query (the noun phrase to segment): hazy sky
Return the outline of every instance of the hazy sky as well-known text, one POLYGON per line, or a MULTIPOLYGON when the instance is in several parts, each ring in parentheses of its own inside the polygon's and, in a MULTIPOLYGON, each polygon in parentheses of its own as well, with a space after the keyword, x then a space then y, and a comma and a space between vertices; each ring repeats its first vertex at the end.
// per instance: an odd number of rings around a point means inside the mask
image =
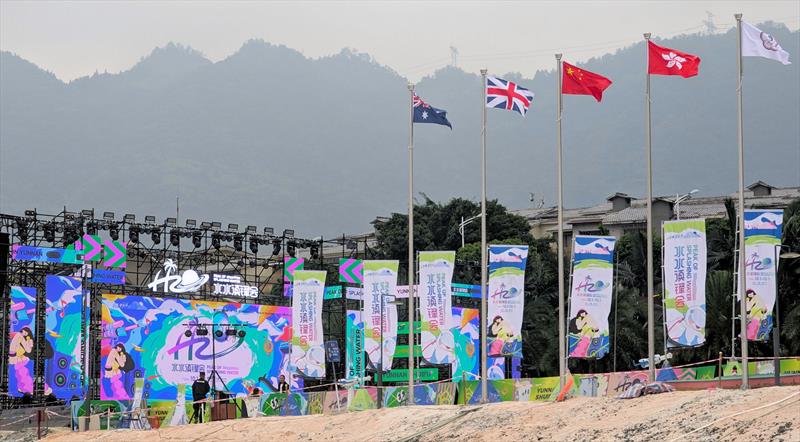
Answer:
POLYGON ((549 69, 554 65, 553 52, 564 51, 566 60, 579 62, 640 40, 643 31, 664 37, 705 30, 706 10, 713 14, 713 23, 723 31, 734 25, 733 13, 742 11, 746 20, 754 23, 769 20, 785 23, 792 31, 800 27, 800 4, 799 0, 776 1, 473 1, 297 1, 287 2, 225 1, 34 1, 0 0, 0 49, 14 52, 67 81, 98 71, 118 72, 129 68, 154 48, 171 41, 192 46, 215 62, 231 55, 248 39, 259 38, 299 50, 311 58, 337 53, 346 46, 367 53, 413 81, 450 63, 450 45, 459 49, 458 65, 469 72, 485 67, 496 73, 515 71, 530 76, 538 69, 549 69))

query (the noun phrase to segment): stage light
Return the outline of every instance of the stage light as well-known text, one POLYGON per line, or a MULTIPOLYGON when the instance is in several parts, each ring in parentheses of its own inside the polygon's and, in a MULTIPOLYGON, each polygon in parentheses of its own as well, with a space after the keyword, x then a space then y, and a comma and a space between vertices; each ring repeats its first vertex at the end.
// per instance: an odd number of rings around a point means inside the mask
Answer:
POLYGON ((152 229, 151 238, 152 242, 157 245, 160 244, 161 239, 160 236, 161 232, 160 229, 155 228, 157 229, 152 229))
POLYGON ((52 242, 50 243, 55 242, 55 227, 53 223, 49 223, 44 226, 44 239, 47 241, 52 242))
POLYGON ((192 335, 192 331, 187 329, 184 333, 184 335, 188 338, 190 338, 192 335))
POLYGON ((277 238, 272 241, 273 247, 272 255, 274 256, 279 254, 281 250, 281 239, 277 238))
POLYGON ((246 334, 247 333, 243 330, 239 330, 237 333, 237 336, 240 338, 244 338, 246 334))
POLYGON ((165 224, 169 226, 176 226, 177 224, 177 219, 175 218, 169 217, 165 220, 165 224))
POLYGON ((107 211, 103 213, 103 218, 106 220, 110 221, 114 219, 114 212, 109 212, 107 211))
POLYGON ((292 229, 285 229, 283 232, 283 236, 287 238, 292 238, 294 235, 295 231, 292 229))
POLYGON ((24 210, 25 216, 31 217, 35 217, 36 215, 36 211, 34 210, 24 210))
POLYGON ((133 243, 137 243, 139 240, 139 236, 140 228, 137 226, 132 226, 129 230, 129 241, 133 243))
POLYGON ((219 249, 221 247, 220 240, 221 235, 219 233, 215 233, 213 234, 212 235, 212 239, 211 243, 212 245, 215 249, 219 249))
POLYGON ((211 228, 211 223, 209 222, 201 222, 200 227, 202 229, 203 229, 207 230, 211 228))
POLYGON ((257 264, 256 260, 251 260, 249 261, 249 265, 251 268, 255 268, 257 264))
POLYGON ((147 215, 149 216, 145 216, 145 223, 151 224, 155 224, 155 220, 156 220, 155 216, 147 215))
POLYGON ((92 209, 85 209, 81 211, 82 216, 83 216, 87 218, 93 218, 94 216, 94 210, 92 209))
POLYGON ((192 234, 192 240, 193 246, 198 249, 201 245, 201 237, 202 233, 198 231, 194 231, 192 234))
POLYGON ((246 228, 246 233, 251 234, 255 234, 257 230, 256 226, 250 225, 249 224, 246 228))
POLYGON ((91 221, 86 225, 87 233, 90 235, 96 235, 97 233, 97 223, 93 221, 91 221))
POLYGON ((238 224, 231 223, 229 224, 228 225, 228 231, 233 232, 237 232, 238 230, 238 224))
POLYGON ((356 250, 357 248, 357 242, 351 239, 347 241, 347 245, 346 246, 348 250, 356 250))
POLYGON ((313 243, 310 247, 310 253, 311 259, 318 259, 319 257, 319 246, 317 243, 313 243))
POLYGON ((135 215, 133 214, 126 214, 125 216, 124 214, 123 221, 126 223, 134 223, 135 221, 135 215))
POLYGON ((259 242, 257 238, 251 238, 249 243, 249 247, 250 251, 254 254, 257 254, 259 242))
POLYGON ((225 331, 226 336, 230 337, 234 337, 237 335, 237 331, 235 329, 229 328, 225 331))
POLYGON ((214 333, 214 335, 218 338, 224 337, 223 336, 223 331, 219 329, 217 329, 214 333))
POLYGON ((208 329, 204 326, 196 329, 196 332, 195 332, 197 336, 207 336, 208 334, 208 329))
POLYGON ((21 243, 26 241, 28 237, 28 233, 27 222, 23 220, 17 220, 16 222, 17 230, 17 234, 20 239, 21 243))
POLYGON ((264 227, 263 232, 266 235, 274 235, 274 228, 270 227, 264 227))
POLYGON ((233 238, 234 249, 237 251, 242 251, 243 249, 243 236, 238 234, 233 238))
POLYGON ((219 222, 211 222, 211 227, 212 229, 217 231, 221 229, 221 223, 219 222))
POLYGON ((170 241, 171 245, 176 247, 179 246, 180 242, 180 231, 177 229, 171 229, 170 234, 170 241))
POLYGON ((74 226, 69 226, 65 228, 63 240, 65 245, 70 245, 77 241, 79 237, 74 226))
POLYGON ((291 257, 295 257, 296 251, 296 244, 294 241, 291 241, 287 242, 287 252, 291 257))
POLYGON ((244 261, 241 259, 240 258, 237 262, 237 265, 240 267, 244 266, 244 261))
POLYGON ((118 223, 114 222, 113 222, 108 225, 109 231, 109 233, 113 241, 114 240, 115 241, 119 239, 119 227, 118 223))

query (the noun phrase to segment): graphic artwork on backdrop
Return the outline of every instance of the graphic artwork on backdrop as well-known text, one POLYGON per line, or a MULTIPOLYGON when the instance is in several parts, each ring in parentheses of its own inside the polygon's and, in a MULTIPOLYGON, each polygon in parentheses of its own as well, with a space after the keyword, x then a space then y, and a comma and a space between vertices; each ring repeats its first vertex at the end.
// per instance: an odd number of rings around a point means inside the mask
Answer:
POLYGON ((398 260, 379 261, 369 261, 364 261, 364 302, 363 319, 365 340, 364 344, 370 364, 376 368, 380 365, 383 371, 390 371, 397 342, 397 306, 390 302, 395 298, 397 283, 397 272, 399 264, 398 260))
POLYGON ((83 363, 81 342, 85 336, 82 326, 82 312, 85 306, 81 279, 72 277, 46 275, 46 292, 47 308, 45 324, 45 383, 51 387, 54 396, 63 399, 69 399, 74 396, 83 397, 83 386, 81 382, 82 367, 83 363))
MULTIPOLYGON (((8 394, 13 397, 21 397, 26 394, 33 394, 34 382, 33 376, 34 368, 34 349, 36 326, 36 289, 31 287, 10 286, 9 333, 10 338, 8 364, 8 394)), ((45 394, 49 394, 51 391, 48 385, 45 385, 45 394)))
POLYGON ((487 318, 488 356, 513 356, 522 357, 521 329, 524 305, 524 288, 525 270, 528 252, 528 246, 489 245, 488 313, 487 318))
POLYGON ((297 388, 289 369, 289 358, 291 335, 291 308, 285 307, 234 303, 117 295, 102 295, 101 400, 130 400, 133 396, 135 378, 144 378, 144 398, 151 399, 175 400, 179 384, 191 384, 198 376, 198 372, 204 371, 210 379, 214 360, 218 372, 230 391, 238 395, 248 395, 256 386, 262 391, 274 391, 279 374, 283 374, 297 388), (224 324, 248 324, 234 329, 240 333, 229 336, 224 324), (224 331, 221 337, 215 337, 211 327, 202 324, 217 324, 216 330, 224 331))
POLYGON ((707 251, 705 223, 703 219, 667 221, 663 224, 664 281, 664 302, 668 343, 668 347, 691 346, 698 346, 705 343, 706 305, 705 298, 706 268, 707 251))
POLYGON ((573 358, 601 358, 609 351, 609 331, 608 318, 610 313, 613 293, 613 271, 615 238, 604 236, 576 236, 573 243, 573 271, 571 287, 568 337, 569 345, 569 356, 573 358))
POLYGON ((421 327, 420 340, 423 358, 432 365, 452 364, 455 358, 455 342, 451 319, 452 311, 452 290, 451 285, 454 268, 455 252, 451 251, 435 252, 422 250, 419 254, 419 280, 418 292, 421 327))
POLYGON ((782 234, 783 210, 745 210, 744 216, 745 232, 745 260, 747 320, 747 340, 768 341, 773 325, 773 311, 775 303, 777 286, 777 264, 782 234))
POLYGON ((194 270, 186 270, 179 276, 177 265, 173 260, 168 258, 164 261, 163 268, 163 277, 162 270, 159 270, 153 280, 148 284, 148 288, 155 292, 174 293, 189 293, 198 291, 209 281, 209 275, 206 274, 200 275, 194 270))

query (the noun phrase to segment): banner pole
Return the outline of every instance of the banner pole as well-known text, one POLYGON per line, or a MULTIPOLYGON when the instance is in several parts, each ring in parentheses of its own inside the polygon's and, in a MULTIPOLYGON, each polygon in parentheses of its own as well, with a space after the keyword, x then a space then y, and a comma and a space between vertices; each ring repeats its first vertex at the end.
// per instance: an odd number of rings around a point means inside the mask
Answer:
POLYGON ((409 162, 409 180, 408 219, 408 282, 409 286, 408 309, 408 321, 409 325, 408 336, 409 353, 408 356, 408 405, 414 405, 414 352, 414 326, 413 328, 415 314, 414 307, 414 284, 415 280, 414 251, 414 229, 413 225, 414 221, 413 212, 413 150, 414 146, 413 129, 414 107, 413 109, 414 83, 409 83, 408 88, 410 95, 409 122, 409 144, 408 148, 409 162))
MULTIPOLYGON (((652 147, 651 124, 651 96, 649 66, 649 49, 646 42, 645 49, 648 53, 647 59, 648 63, 648 67, 646 71, 646 104, 645 108, 646 132, 647 189, 647 225, 646 232, 647 254, 647 313, 648 355, 648 378, 650 382, 655 381, 654 355, 655 349, 654 313, 653 248, 652 192, 652 147)), ((652 33, 645 33, 644 37, 648 43, 652 33)))
POLYGON ((738 292, 740 300, 740 333, 742 356, 742 378, 741 389, 749 389, 748 354, 747 320, 746 281, 746 272, 745 261, 746 257, 744 211, 744 157, 743 134, 743 110, 742 87, 741 24, 742 14, 738 12, 735 16, 737 24, 737 97, 738 119, 738 174, 739 194, 738 215, 740 228, 739 233, 739 277, 738 292))
POLYGON ((564 242, 563 219, 563 195, 562 172, 562 132, 561 128, 562 110, 563 105, 562 100, 561 70, 562 68, 561 60, 562 54, 555 54, 557 65, 556 75, 557 91, 557 112, 556 116, 557 130, 557 180, 558 204, 557 211, 558 233, 557 241, 558 257, 558 328, 559 336, 558 340, 559 344, 559 390, 563 389, 565 382, 566 365, 565 330, 564 273, 564 242))
POLYGON ((481 69, 482 83, 483 90, 482 97, 481 161, 481 245, 480 249, 481 257, 481 310, 480 314, 481 326, 481 399, 482 403, 486 403, 488 399, 487 368, 487 274, 487 268, 488 264, 487 253, 486 207, 486 134, 487 122, 486 93, 487 69, 481 69))

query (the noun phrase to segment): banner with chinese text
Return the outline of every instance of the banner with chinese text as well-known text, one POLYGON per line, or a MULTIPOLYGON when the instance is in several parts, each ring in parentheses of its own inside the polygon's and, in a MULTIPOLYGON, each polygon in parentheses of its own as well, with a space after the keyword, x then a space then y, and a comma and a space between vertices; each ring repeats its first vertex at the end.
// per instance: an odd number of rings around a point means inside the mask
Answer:
POLYGON ((292 305, 292 324, 293 330, 291 354, 291 365, 303 376, 314 378, 325 378, 325 355, 323 334, 322 313, 326 274, 326 271, 302 270, 295 270, 294 275, 292 305))
POLYGON ((521 329, 523 316, 524 300, 524 288, 525 270, 529 246, 490 245, 489 250, 488 311, 486 320, 488 325, 487 333, 488 351, 487 356, 513 356, 522 357, 521 329))
POLYGON ((421 331, 420 340, 424 359, 432 364, 451 364, 455 358, 455 341, 451 324, 452 306, 451 298, 452 294, 451 283, 454 269, 455 251, 441 251, 437 252, 423 251, 419 253, 419 308, 421 323, 421 331))
POLYGON ((668 221, 663 224, 663 236, 664 240, 663 251, 665 324, 669 347, 698 346, 705 343, 706 306, 705 295, 707 251, 705 221, 701 219, 668 221))

